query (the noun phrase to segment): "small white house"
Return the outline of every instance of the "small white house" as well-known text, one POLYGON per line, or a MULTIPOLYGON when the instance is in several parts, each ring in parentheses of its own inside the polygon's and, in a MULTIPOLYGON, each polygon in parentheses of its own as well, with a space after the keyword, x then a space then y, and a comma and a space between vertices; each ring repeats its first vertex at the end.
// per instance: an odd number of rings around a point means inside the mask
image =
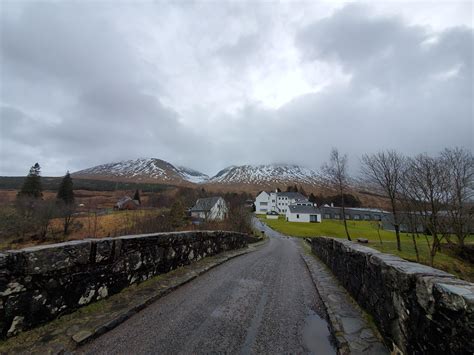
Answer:
POLYGON ((270 194, 265 191, 263 191, 256 197, 255 204, 255 212, 258 214, 264 214, 271 210, 269 210, 269 198, 270 194))
POLYGON ((286 220, 290 222, 298 222, 317 223, 321 223, 321 214, 319 210, 315 207, 311 205, 303 204, 295 204, 293 205, 289 205, 286 214, 286 220))

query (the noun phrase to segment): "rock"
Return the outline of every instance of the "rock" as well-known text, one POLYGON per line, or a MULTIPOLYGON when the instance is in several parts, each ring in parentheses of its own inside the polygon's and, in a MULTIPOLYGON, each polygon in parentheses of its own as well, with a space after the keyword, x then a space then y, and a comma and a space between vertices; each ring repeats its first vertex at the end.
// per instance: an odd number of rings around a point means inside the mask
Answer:
POLYGON ((7 336, 11 336, 15 335, 20 332, 21 329, 23 324, 24 318, 23 316, 15 316, 13 320, 7 333, 7 336))

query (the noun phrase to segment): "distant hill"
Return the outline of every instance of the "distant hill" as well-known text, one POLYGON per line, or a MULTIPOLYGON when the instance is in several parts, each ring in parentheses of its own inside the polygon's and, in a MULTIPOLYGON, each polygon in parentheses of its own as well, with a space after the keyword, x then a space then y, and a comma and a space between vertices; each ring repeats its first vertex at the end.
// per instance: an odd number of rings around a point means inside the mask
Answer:
POLYGON ((152 158, 147 158, 143 159, 137 159, 103 164, 72 173, 72 177, 79 178, 134 182, 156 183, 160 183, 178 185, 187 185, 207 181, 209 177, 207 175, 191 169, 182 167, 176 167, 170 163, 160 159, 152 158))
POLYGON ((72 173, 72 177, 78 179, 110 180, 115 181, 170 184, 181 186, 200 186, 214 190, 256 191, 264 189, 285 188, 289 185, 296 185, 311 189, 321 186, 321 179, 316 171, 296 165, 284 164, 251 165, 231 166, 218 172, 215 176, 211 177, 196 170, 180 166, 176 166, 163 160, 155 158, 145 158, 103 164, 72 173))
POLYGON ((313 170, 296 165, 278 164, 269 164, 267 165, 252 165, 232 166, 222 170, 209 180, 208 183, 215 184, 244 184, 265 186, 282 185, 306 185, 321 186, 321 177, 313 170))

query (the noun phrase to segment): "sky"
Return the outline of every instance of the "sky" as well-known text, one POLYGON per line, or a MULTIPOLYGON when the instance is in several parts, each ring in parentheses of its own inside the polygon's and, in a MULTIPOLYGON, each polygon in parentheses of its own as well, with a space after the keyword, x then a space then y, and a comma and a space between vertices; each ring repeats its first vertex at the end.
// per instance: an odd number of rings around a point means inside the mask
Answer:
POLYGON ((422 153, 435 154, 444 148, 458 146, 474 151, 473 76, 473 6, 471 2, 447 1, 394 1, 349 3, 340 1, 134 1, 0 1, 0 175, 25 175, 35 162, 39 162, 44 176, 55 176, 103 163, 146 157, 158 158, 212 175, 229 165, 291 163, 317 169, 327 160, 333 146, 348 155, 351 169, 357 170, 361 155, 393 148, 407 155, 422 153))

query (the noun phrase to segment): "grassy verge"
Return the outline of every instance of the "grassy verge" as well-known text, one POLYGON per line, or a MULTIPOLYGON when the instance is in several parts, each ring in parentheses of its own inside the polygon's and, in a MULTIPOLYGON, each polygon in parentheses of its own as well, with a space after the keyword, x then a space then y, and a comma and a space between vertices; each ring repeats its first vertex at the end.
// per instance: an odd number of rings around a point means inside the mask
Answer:
MULTIPOLYGON (((349 231, 353 240, 357 238, 365 238, 369 240, 369 246, 383 252, 393 254, 410 261, 416 261, 416 255, 411 235, 401 233, 401 243, 402 251, 397 251, 395 233, 391 231, 381 230, 378 231, 377 222, 361 221, 348 221, 349 231)), ((265 215, 257 215, 258 218, 274 229, 284 234, 297 237, 307 237, 324 236, 342 238, 346 238, 344 227, 342 221, 332 220, 325 220, 321 223, 310 223, 288 222, 282 217, 277 220, 270 220, 265 218, 265 215)), ((450 253, 442 251, 437 253, 435 260, 434 267, 446 271, 470 282, 474 282, 474 265, 466 261, 461 259, 450 253)), ((420 257, 420 263, 429 265, 429 250, 424 235, 416 239, 420 257)), ((472 236, 467 242, 473 243, 474 239, 472 236)))

